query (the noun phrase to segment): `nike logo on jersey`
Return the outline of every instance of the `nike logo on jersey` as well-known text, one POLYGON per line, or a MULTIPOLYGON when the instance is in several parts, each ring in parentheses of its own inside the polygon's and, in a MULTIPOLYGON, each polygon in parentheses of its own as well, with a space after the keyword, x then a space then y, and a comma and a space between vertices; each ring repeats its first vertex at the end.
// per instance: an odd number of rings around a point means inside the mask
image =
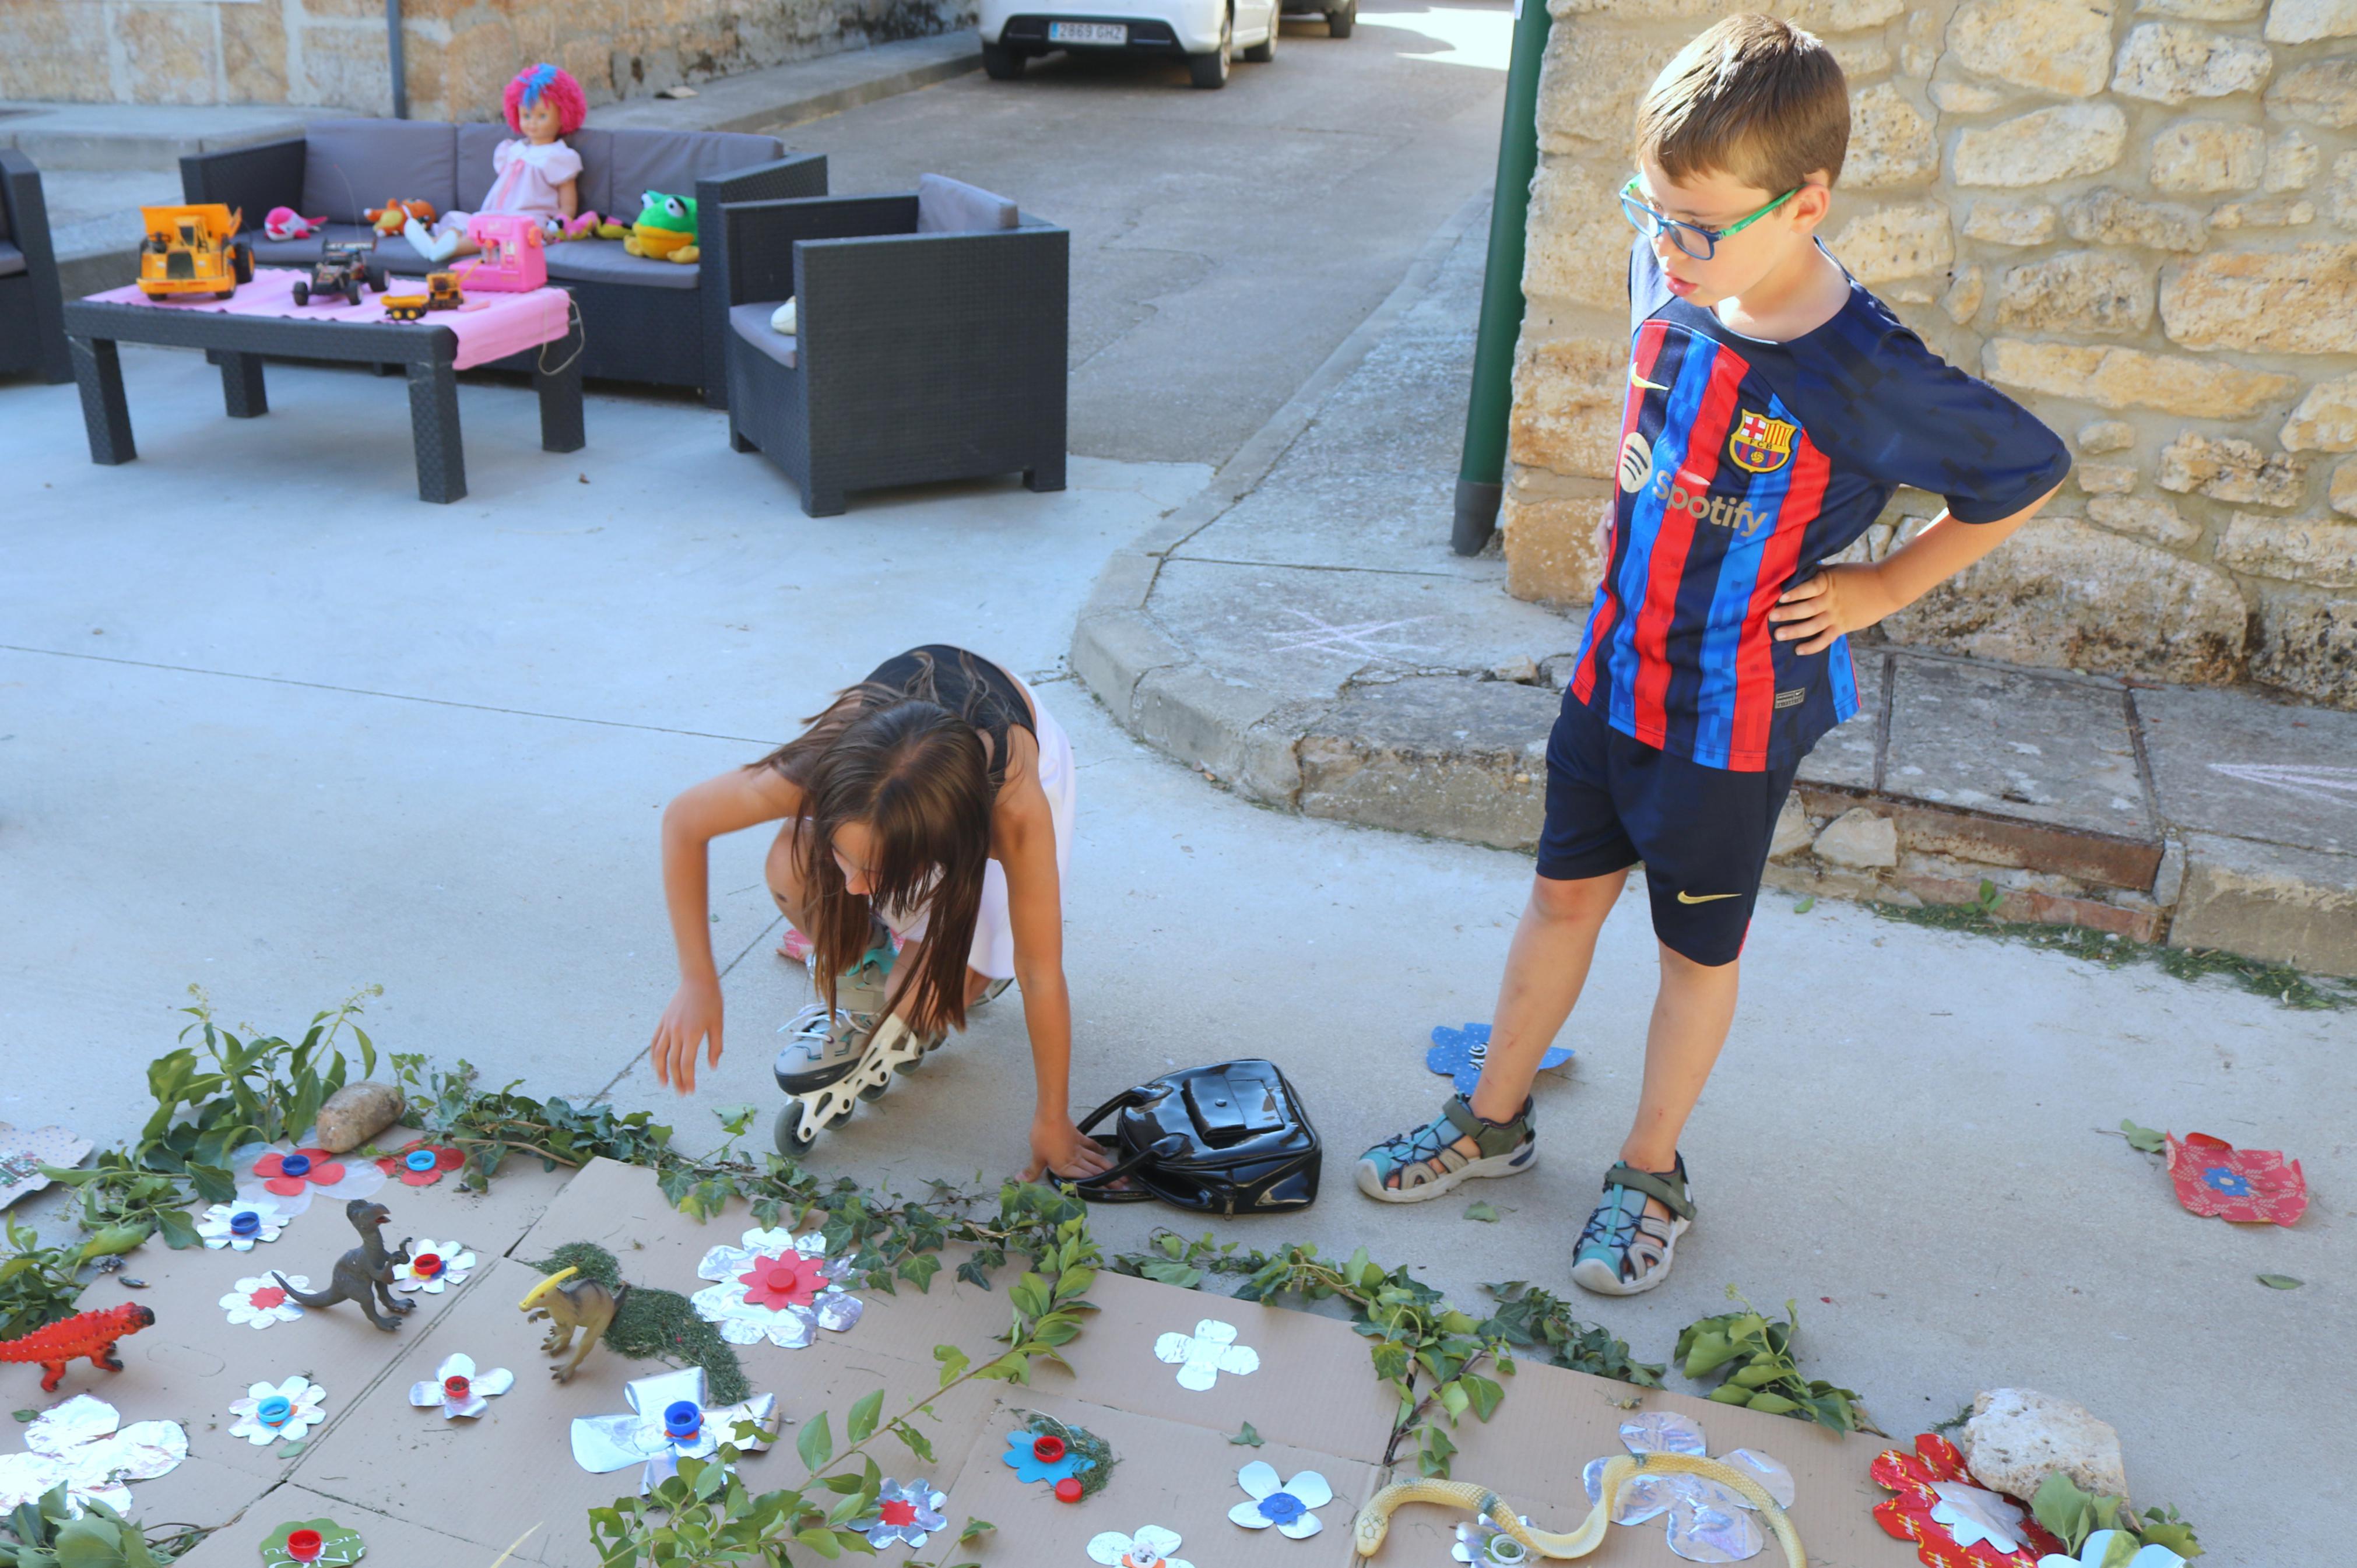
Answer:
POLYGON ((1666 384, 1651 381, 1639 373, 1632 363, 1630 368, 1630 381, 1632 385, 1642 389, 1665 392, 1671 390, 1666 384))
POLYGON ((1696 905, 1740 896, 1735 893, 1728 893, 1696 896, 1682 890, 1677 895, 1678 903, 1688 905, 1696 905))

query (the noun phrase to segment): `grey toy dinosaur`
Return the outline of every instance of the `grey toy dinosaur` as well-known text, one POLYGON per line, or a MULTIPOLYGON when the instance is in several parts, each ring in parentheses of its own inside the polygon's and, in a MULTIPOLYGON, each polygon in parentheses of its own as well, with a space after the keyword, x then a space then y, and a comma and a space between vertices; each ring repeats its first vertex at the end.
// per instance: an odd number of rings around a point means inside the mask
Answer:
POLYGON ((408 1261, 410 1239, 404 1239, 399 1248, 388 1252, 380 1232, 391 1215, 384 1206, 357 1197, 346 1205, 347 1217, 361 1238, 361 1244, 345 1253, 334 1266, 330 1286, 324 1292, 314 1295, 295 1289, 280 1273, 272 1275, 293 1300, 308 1308, 325 1308, 345 1300, 359 1304, 372 1324, 388 1333, 400 1327, 400 1316, 416 1310, 414 1301, 397 1299, 391 1291, 394 1264, 408 1261), (396 1316, 389 1319, 379 1315, 372 1294, 396 1316))

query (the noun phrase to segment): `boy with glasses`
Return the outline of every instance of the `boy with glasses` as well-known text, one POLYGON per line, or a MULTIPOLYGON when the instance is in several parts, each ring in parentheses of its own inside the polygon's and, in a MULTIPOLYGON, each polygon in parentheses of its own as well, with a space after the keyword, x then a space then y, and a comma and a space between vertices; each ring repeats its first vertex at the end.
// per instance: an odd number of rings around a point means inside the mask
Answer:
POLYGON ((1433 1199, 1469 1178, 1527 1171, 1535 1158, 1530 1090, 1538 1064, 1580 994, 1601 925, 1636 863, 1643 865, 1662 966, 1636 1118, 1577 1244, 1571 1277, 1589 1291, 1629 1295, 1661 1284, 1696 1209, 1677 1142, 1728 1033, 1737 999, 1738 957, 1781 806, 1803 756, 1858 704, 1846 634, 1874 624, 1986 554, 2037 511, 2070 470, 2059 438, 2017 403, 1941 360, 1816 242, 1849 138, 1849 102, 1843 71, 1816 38, 1767 16, 1739 14, 1702 33, 1663 71, 1638 109, 1636 174, 1620 199, 1639 236, 1630 261, 1632 349, 1608 561, 1548 750, 1547 804, 1533 891, 1512 943, 1480 1082, 1432 1121, 1370 1149, 1357 1169, 1361 1189, 1385 1202, 1433 1199), (1867 531, 1901 484, 1944 495, 1947 511, 1878 563, 1824 565, 1867 531))

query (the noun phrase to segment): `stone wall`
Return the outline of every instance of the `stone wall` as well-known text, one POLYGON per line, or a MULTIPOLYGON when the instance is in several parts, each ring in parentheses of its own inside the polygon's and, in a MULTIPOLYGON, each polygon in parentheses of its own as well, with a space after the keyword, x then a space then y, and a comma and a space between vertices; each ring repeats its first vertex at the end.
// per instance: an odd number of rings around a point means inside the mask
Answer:
MULTIPOLYGON (((2191 682, 2264 682, 2320 702, 2357 708, 2357 0, 1805 0, 1767 6, 1824 37, 1847 70, 1854 100, 1852 146, 1825 232, 1830 248, 1944 357, 2019 397, 2072 444, 2077 471, 2040 519, 1963 577, 1884 624, 1892 640, 2015 660, 2191 682)), ((1590 597, 1598 572, 1592 530, 1609 507, 1626 357, 1625 256, 1632 236, 1612 197, 1629 173, 1636 99, 1684 41, 1733 6, 1712 0, 1555 0, 1544 73, 1503 525, 1512 593, 1571 605, 1590 597)), ((1940 509, 1939 499, 1905 490, 1858 551, 1877 553, 1940 509)))
MULTIPOLYGON (((404 0, 404 30, 406 82, 413 118, 498 119, 504 85, 523 65, 547 59, 579 77, 593 105, 816 55, 972 25, 973 0, 404 0)), ((156 103, 279 103, 387 113, 392 104, 383 0, 0 0, 0 99, 156 103)))

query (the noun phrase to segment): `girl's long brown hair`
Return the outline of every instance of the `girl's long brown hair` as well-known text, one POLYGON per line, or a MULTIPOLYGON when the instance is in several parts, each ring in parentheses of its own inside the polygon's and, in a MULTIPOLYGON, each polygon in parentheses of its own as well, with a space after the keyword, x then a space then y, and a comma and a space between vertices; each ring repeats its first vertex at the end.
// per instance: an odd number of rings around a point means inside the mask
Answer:
POLYGON ((968 669, 967 699, 956 712, 939 699, 931 656, 919 652, 920 670, 911 693, 868 682, 845 689, 802 734, 754 766, 773 767, 804 791, 803 810, 793 829, 792 851, 814 929, 811 930, 818 987, 830 1010, 835 1005, 835 978, 854 967, 869 947, 877 907, 930 906, 920 970, 902 991, 909 1025, 921 1033, 964 1026, 967 961, 984 886, 995 792, 974 709, 986 688, 976 671, 968 669), (834 856, 834 833, 852 822, 868 827, 876 845, 869 896, 851 894, 834 856))

